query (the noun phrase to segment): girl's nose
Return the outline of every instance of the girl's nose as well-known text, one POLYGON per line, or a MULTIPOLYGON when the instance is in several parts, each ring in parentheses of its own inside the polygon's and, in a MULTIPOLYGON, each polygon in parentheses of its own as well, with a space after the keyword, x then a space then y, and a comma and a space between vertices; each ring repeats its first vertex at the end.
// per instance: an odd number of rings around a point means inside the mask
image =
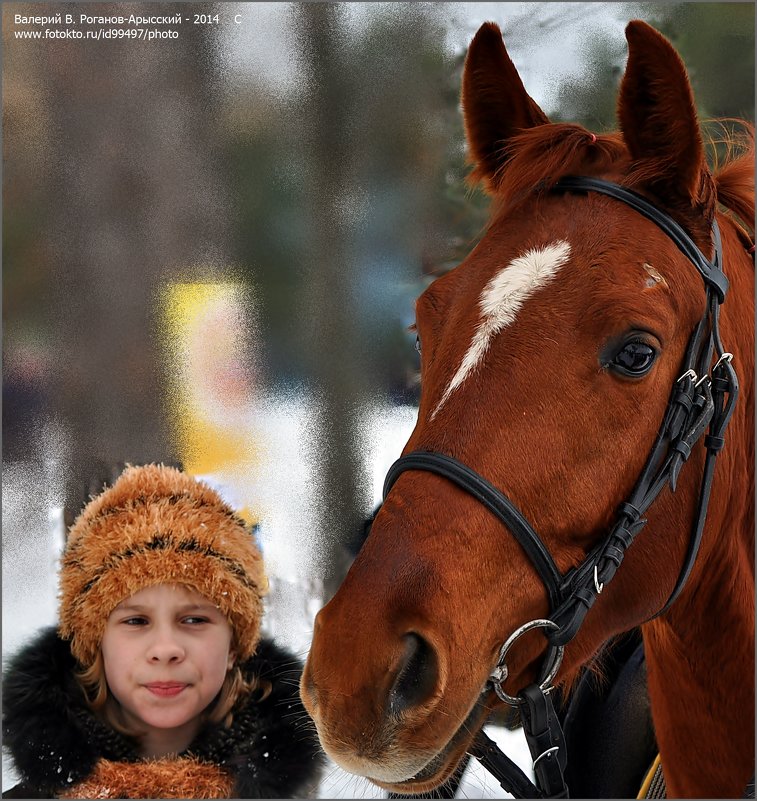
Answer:
POLYGON ((185 653, 183 648, 179 640, 171 630, 156 630, 155 634, 150 643, 148 649, 148 659, 152 662, 175 662, 183 660, 185 653))

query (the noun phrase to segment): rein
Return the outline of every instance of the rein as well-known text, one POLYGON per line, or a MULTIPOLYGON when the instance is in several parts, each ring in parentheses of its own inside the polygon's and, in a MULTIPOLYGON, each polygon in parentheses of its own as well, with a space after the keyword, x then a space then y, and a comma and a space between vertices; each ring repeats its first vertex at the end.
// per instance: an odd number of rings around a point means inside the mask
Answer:
POLYGON ((690 336, 681 374, 674 384, 663 420, 646 462, 628 499, 618 507, 616 520, 603 540, 591 549, 582 563, 561 574, 544 543, 512 501, 477 472, 458 460, 443 453, 416 451, 399 458, 388 470, 383 491, 384 500, 399 476, 407 470, 427 471, 442 476, 475 497, 507 527, 532 562, 546 589, 550 608, 549 618, 531 621, 517 629, 502 646, 497 663, 481 693, 493 690, 503 702, 520 708, 522 723, 532 757, 536 785, 481 730, 469 751, 497 779, 505 790, 518 798, 568 798, 568 791, 563 776, 568 759, 562 730, 549 694, 567 643, 575 637, 588 612, 620 566, 627 551, 647 522, 643 516, 667 484, 675 491, 680 471, 696 443, 704 437, 706 453, 697 509, 681 571, 667 602, 650 620, 667 611, 679 595, 691 572, 700 546, 708 507, 716 458, 724 443, 724 434, 738 396, 738 380, 731 363, 733 355, 723 350, 719 328, 719 310, 727 293, 728 281, 722 269, 722 243, 716 220, 712 224, 714 255, 710 262, 687 233, 674 219, 637 193, 612 182, 589 177, 568 177, 558 181, 551 191, 561 192, 600 193, 621 201, 657 225, 695 266, 704 280, 706 296, 705 313, 690 336), (535 628, 543 628, 549 644, 539 679, 512 697, 502 687, 508 674, 506 655, 519 636, 535 628))

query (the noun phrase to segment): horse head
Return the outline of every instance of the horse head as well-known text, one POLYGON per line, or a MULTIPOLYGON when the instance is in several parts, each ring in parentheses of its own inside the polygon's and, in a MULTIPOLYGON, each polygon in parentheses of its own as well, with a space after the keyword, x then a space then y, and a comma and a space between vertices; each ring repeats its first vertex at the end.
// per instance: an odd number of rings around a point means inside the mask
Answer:
MULTIPOLYGON (((680 225, 708 258, 713 255, 712 224, 717 212, 731 287, 721 324, 738 373, 749 377, 752 369, 752 272, 739 224, 717 211, 720 187, 708 168, 689 81, 682 61, 667 40, 642 21, 627 26, 629 56, 618 99, 619 134, 596 135, 576 124, 552 124, 526 91, 494 23, 483 24, 470 45, 463 75, 462 104, 474 179, 482 182, 492 199, 491 221, 477 246, 458 267, 433 282, 417 301, 416 322, 420 345, 422 390, 417 424, 404 452, 441 452, 465 464, 505 493, 534 529, 561 575, 578 566, 604 537, 644 467, 682 368, 691 336, 706 311, 702 277, 667 234, 633 208, 601 193, 553 189, 567 175, 612 181, 649 199, 680 225)), ((407 470, 396 477, 364 545, 336 596, 320 611, 300 691, 327 753, 342 767, 397 792, 423 793, 448 780, 498 700, 487 684, 503 642, 525 622, 550 616, 550 599, 542 577, 506 526, 470 493, 431 471, 407 470)), ((649 521, 566 651, 558 680, 567 686, 611 637, 652 619, 670 597, 684 562, 700 489, 704 449, 697 444, 672 493, 667 486, 645 516, 649 521)), ((702 567, 724 547, 716 531, 727 517, 747 518, 749 469, 736 481, 749 446, 735 445, 723 453, 699 559, 682 598, 701 582, 702 567)), ((508 656, 507 692, 515 692, 538 677, 547 645, 543 632, 524 635, 508 656)), ((748 411, 737 411, 732 427, 748 442, 748 411)))

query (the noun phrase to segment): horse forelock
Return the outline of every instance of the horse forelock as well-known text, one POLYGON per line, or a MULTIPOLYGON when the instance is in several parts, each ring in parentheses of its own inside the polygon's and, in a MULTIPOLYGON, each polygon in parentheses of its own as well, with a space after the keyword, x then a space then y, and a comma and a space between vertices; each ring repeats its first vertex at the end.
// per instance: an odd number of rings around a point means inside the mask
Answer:
MULTIPOLYGON (((657 160, 632 162, 622 135, 616 132, 600 135, 593 134, 580 125, 568 123, 551 123, 523 130, 507 142, 508 158, 502 163, 493 182, 492 204, 488 227, 496 227, 507 213, 537 191, 547 191, 561 178, 569 176, 610 177, 630 187, 643 190, 648 181, 660 177, 661 162, 657 160)), ((754 235, 754 125, 742 120, 716 121, 722 132, 718 138, 711 136, 706 140, 712 163, 712 173, 704 171, 696 205, 699 210, 683 221, 686 227, 703 228, 691 232, 697 240, 709 240, 708 222, 715 210, 715 202, 732 219, 750 242, 754 235)), ((470 177, 471 184, 478 182, 480 177, 475 170, 470 177)), ((676 209, 670 209, 674 216, 680 217, 676 209)))
POLYGON ((490 226, 496 224, 503 214, 528 197, 534 190, 547 189, 563 177, 574 175, 596 176, 622 172, 627 166, 629 158, 627 149, 620 134, 595 135, 579 125, 567 123, 553 123, 526 129, 511 138, 507 144, 509 156, 498 171, 495 182, 496 189, 493 194, 490 226))

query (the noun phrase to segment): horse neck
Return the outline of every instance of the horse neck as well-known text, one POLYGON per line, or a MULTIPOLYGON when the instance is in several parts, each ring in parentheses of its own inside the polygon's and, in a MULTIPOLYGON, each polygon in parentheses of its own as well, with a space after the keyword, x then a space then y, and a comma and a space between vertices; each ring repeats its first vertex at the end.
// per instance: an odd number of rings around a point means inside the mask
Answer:
MULTIPOLYGON (((754 313, 750 299, 737 315, 742 327, 729 325, 728 341, 742 365, 742 393, 726 436, 728 443, 719 457, 702 548, 694 571, 679 599, 666 615, 643 627, 647 659, 649 692, 656 734, 670 797, 741 797, 754 771, 754 491, 752 466, 754 461, 753 376, 754 364, 750 337, 754 313)), ((739 298, 753 298, 753 274, 743 272, 731 284, 739 298)))
POLYGON ((743 563, 730 566, 711 564, 712 578, 706 585, 701 583, 679 599, 674 608, 664 619, 655 620, 644 627, 649 695, 657 740, 668 788, 668 797, 715 798, 741 797, 754 771, 754 605, 753 572, 743 563))

